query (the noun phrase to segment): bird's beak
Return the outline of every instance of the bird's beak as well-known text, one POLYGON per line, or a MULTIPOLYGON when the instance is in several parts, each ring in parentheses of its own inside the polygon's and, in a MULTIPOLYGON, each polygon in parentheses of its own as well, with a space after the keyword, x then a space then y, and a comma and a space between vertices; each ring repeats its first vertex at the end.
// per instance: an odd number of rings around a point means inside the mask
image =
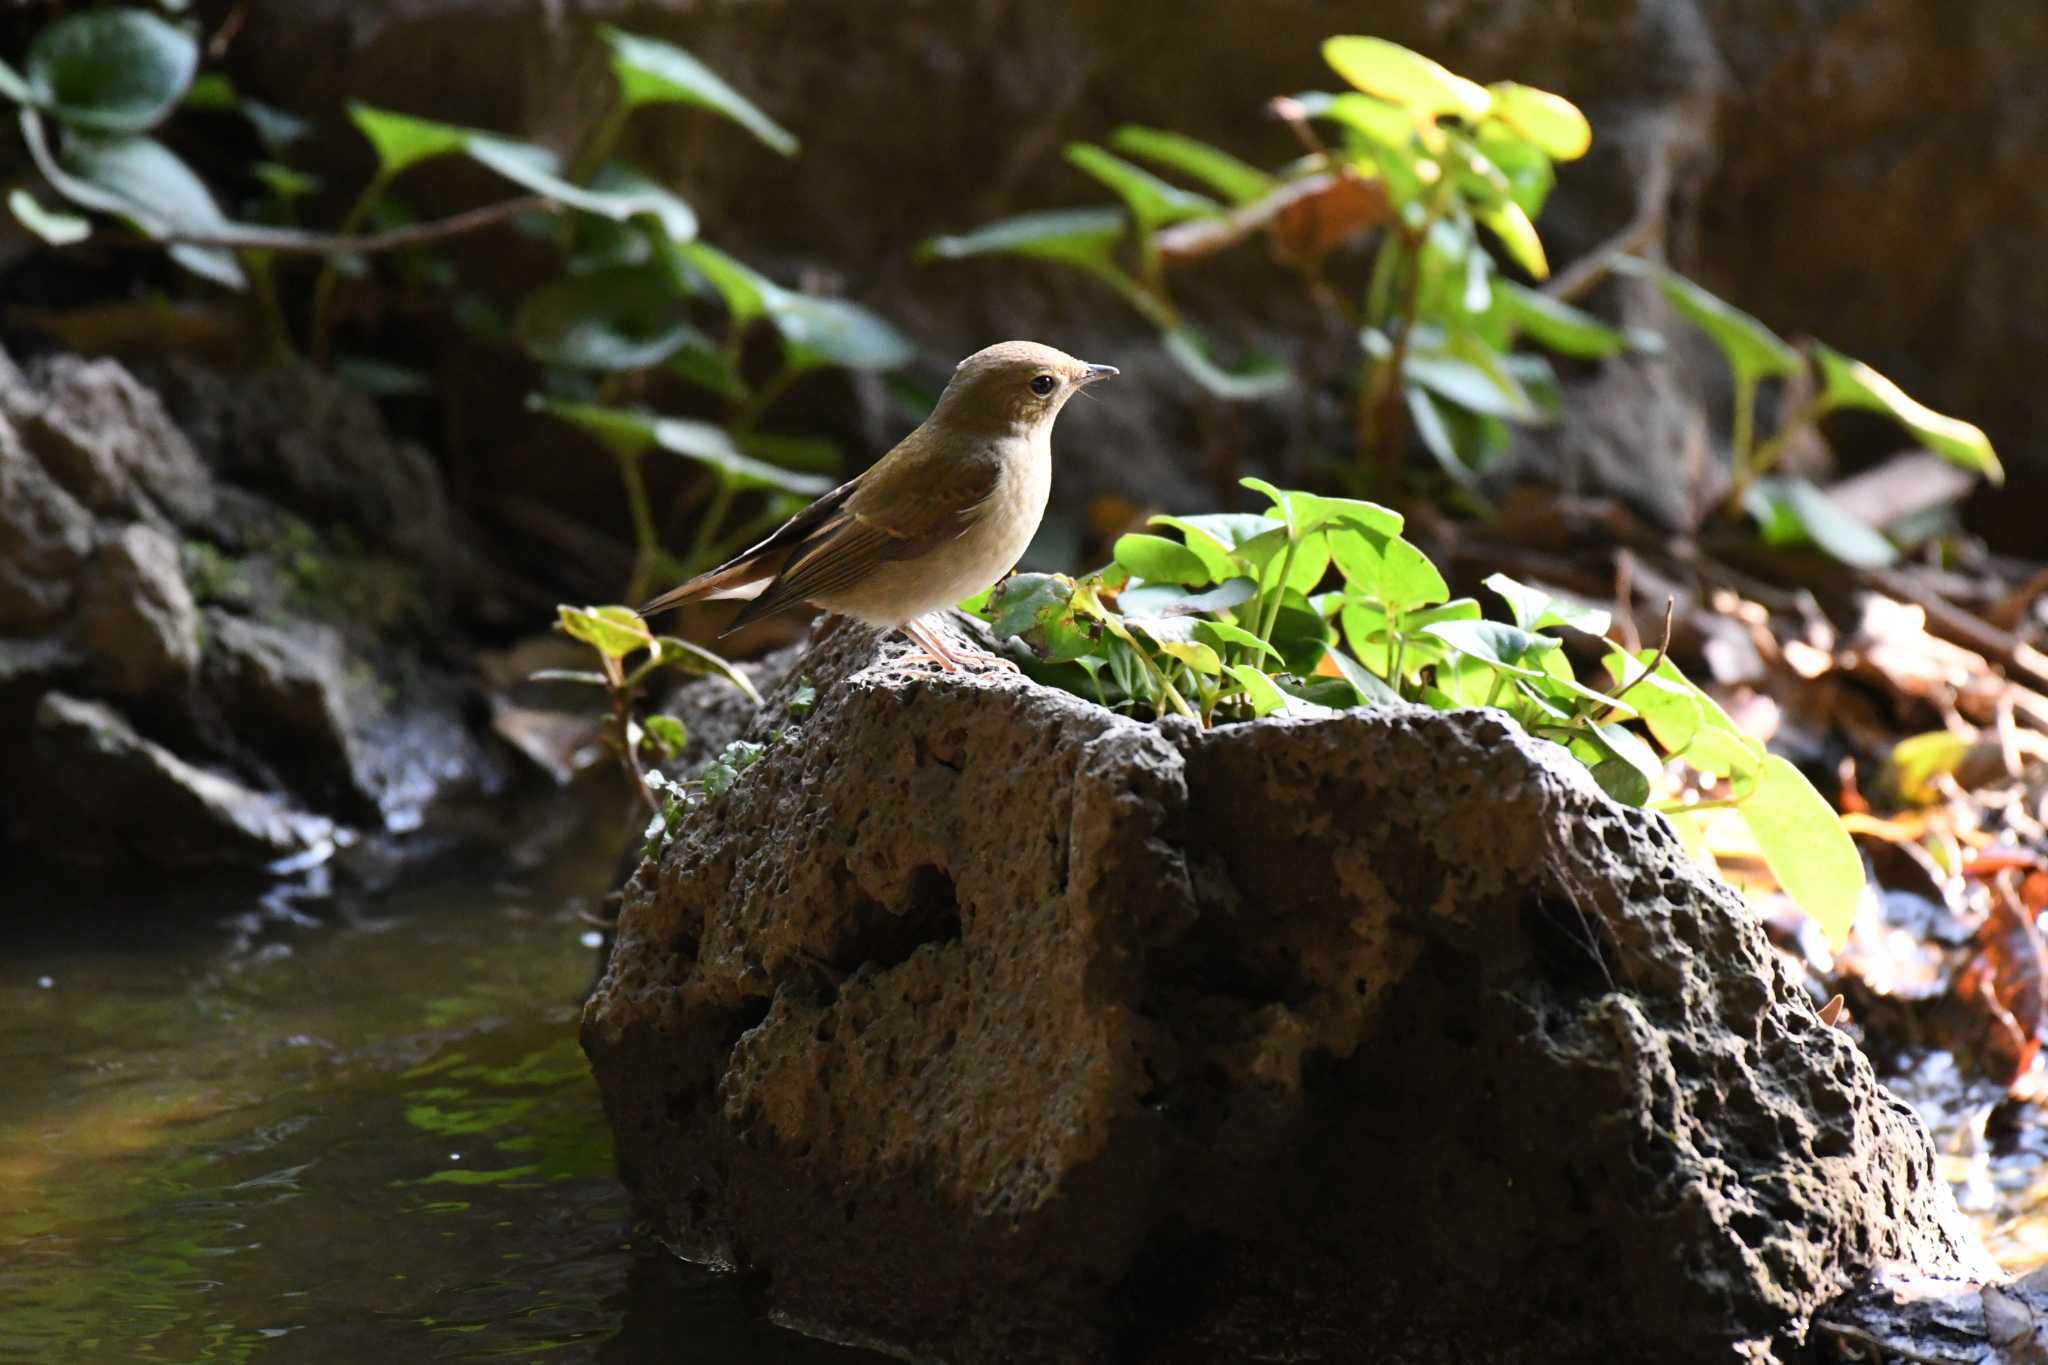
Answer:
POLYGON ((1116 376, 1121 372, 1114 366, 1098 364, 1088 364, 1082 374, 1076 381, 1076 387, 1084 387, 1103 379, 1116 376))

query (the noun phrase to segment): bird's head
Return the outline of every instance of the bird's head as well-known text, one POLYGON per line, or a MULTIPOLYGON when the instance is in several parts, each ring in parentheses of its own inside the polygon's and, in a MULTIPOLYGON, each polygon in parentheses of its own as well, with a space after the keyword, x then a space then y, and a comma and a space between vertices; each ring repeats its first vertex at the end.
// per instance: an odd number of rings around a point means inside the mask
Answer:
POLYGON ((934 413, 934 420, 957 426, 1033 433, 1045 430, 1070 397, 1089 384, 1119 373, 1113 366, 1085 363, 1052 347, 1025 341, 1008 341, 985 348, 960 361, 934 413))

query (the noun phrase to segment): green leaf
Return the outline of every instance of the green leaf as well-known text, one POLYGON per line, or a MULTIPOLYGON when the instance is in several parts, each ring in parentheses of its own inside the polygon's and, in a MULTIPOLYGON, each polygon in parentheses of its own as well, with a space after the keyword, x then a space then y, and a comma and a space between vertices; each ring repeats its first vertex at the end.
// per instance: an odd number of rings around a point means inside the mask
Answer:
POLYGON ((1745 492, 1744 508, 1759 521, 1767 545, 1795 545, 1809 540, 1838 561, 1855 567, 1882 568, 1898 562, 1900 552, 1883 534, 1857 518, 1808 480, 1786 476, 1761 479, 1745 492))
POLYGON ((1559 95, 1534 87, 1503 81, 1488 86, 1493 100, 1492 113, 1556 160, 1576 160, 1590 149, 1592 131, 1585 115, 1570 101, 1559 95))
POLYGON ((1521 583, 1503 574, 1494 573, 1482 581, 1506 602, 1517 626, 1528 631, 1539 631, 1549 626, 1564 625, 1597 636, 1604 636, 1611 623, 1611 613, 1521 583))
MULTIPOLYGON (((1262 478, 1246 477, 1239 480, 1240 485, 1266 496, 1298 537, 1330 525, 1348 525, 1389 535, 1398 535, 1404 524, 1401 514, 1382 505, 1364 500, 1323 496, 1298 491, 1284 492, 1262 478)), ((1196 523, 1210 522, 1215 518, 1189 518, 1196 523)))
POLYGON ((1222 670, 1221 659, 1211 645, 1190 639, 1161 638, 1153 632, 1149 623, 1129 621, 1130 626, 1151 635, 1161 652, 1180 661, 1197 672, 1209 676, 1218 676, 1222 670))
POLYGON ((705 280, 724 302, 733 326, 743 328, 767 312, 767 295, 778 287, 735 258, 701 241, 676 244, 673 256, 705 280))
POLYGON ((1142 231, 1148 234, 1160 227, 1192 218, 1218 214, 1222 210, 1215 201, 1171 184, 1089 142, 1071 142, 1064 151, 1068 161, 1119 194, 1142 231))
POLYGON ((1218 398, 1230 401, 1253 401, 1287 391, 1295 383, 1291 371, 1280 361, 1258 354, 1248 356, 1234 368, 1225 368, 1214 359, 1208 341, 1192 327, 1184 325, 1161 334, 1165 349, 1205 391, 1218 398))
POLYGON ((1255 655, 1267 656, 1278 662, 1285 662, 1279 651, 1250 631, 1236 625, 1219 621, 1205 620, 1196 624, 1194 631, 1196 637, 1205 641, 1220 651, 1232 646, 1254 651, 1255 655))
POLYGON ((1347 683, 1355 690, 1362 704, 1367 706, 1398 705, 1403 700, 1398 692, 1383 679, 1333 646, 1325 646, 1326 654, 1347 683))
POLYGON ((1114 208, 1036 212, 999 220, 964 234, 933 237, 918 247, 919 259, 956 259, 987 254, 1019 255, 1123 274, 1114 257, 1114 247, 1126 232, 1126 217, 1114 208))
POLYGON ((1496 204, 1475 210, 1473 217, 1493 233, 1506 249, 1510 258, 1529 275, 1538 279, 1547 278, 1550 273, 1546 255, 1533 221, 1517 202, 1510 198, 1496 204))
POLYGON ((1438 638, 1458 652, 1496 669, 1526 678, 1539 679, 1547 677, 1541 666, 1541 656, 1561 647, 1561 642, 1553 637, 1531 633, 1520 628, 1486 620, 1436 621, 1423 627, 1422 632, 1438 638))
POLYGON ((1953 773, 1976 744, 1970 737, 1947 731, 1934 731, 1911 736, 1898 742, 1891 752, 1888 763, 1893 784, 1901 798, 1915 804, 1930 804, 1940 799, 1940 792, 1931 784, 1937 775, 1953 773))
POLYGON ((1233 570, 1233 563, 1230 553, 1230 544, 1220 539, 1210 531, 1187 519, 1164 515, 1153 515, 1147 524, 1169 526, 1182 532, 1187 549, 1201 560, 1210 581, 1228 578, 1233 570))
POLYGON ((639 650, 652 647, 653 638, 646 624, 631 608, 623 606, 573 607, 565 604, 558 607, 559 627, 573 638, 590 645, 610 659, 621 659, 639 650))
POLYGON ((915 348, 897 329, 872 312, 846 299, 821 297, 784 289, 765 280, 756 280, 767 313, 783 338, 787 363, 799 371, 831 364, 859 370, 886 370, 899 368, 915 358, 915 348))
POLYGON ((1243 689, 1251 705, 1254 716, 1260 718, 1289 709, 1290 700, 1267 675, 1252 666, 1244 664, 1230 664, 1225 670, 1243 689))
POLYGON ((691 54, 673 44, 627 32, 605 24, 598 31, 612 51, 611 65, 620 87, 620 97, 630 108, 655 103, 682 103, 705 109, 740 125, 773 150, 787 157, 798 151, 798 140, 691 54))
POLYGON ((1133 618, 1179 616, 1228 611, 1242 605, 1256 595, 1257 589, 1252 579, 1234 576, 1203 592, 1194 592, 1171 583, 1155 583, 1126 589, 1118 594, 1117 603, 1122 614, 1133 618))
MULTIPOLYGON (((174 232, 205 233, 223 231, 231 227, 202 180, 173 152, 146 136, 74 134, 67 138, 61 163, 49 159, 38 116, 32 110, 23 110, 23 129, 39 167, 55 188, 76 204, 125 217, 148 236, 161 237, 174 232)), ((246 287, 246 278, 232 252, 179 242, 167 253, 184 268, 234 290, 246 287)))
POLYGON ((1737 806, 1779 884, 1806 913, 1815 919, 1837 952, 1845 945, 1866 883, 1861 856, 1836 813, 1798 769, 1779 754, 1764 757, 1754 790, 1737 806))
POLYGON ((836 474, 845 465, 845 455, 836 442, 824 436, 747 431, 735 438, 742 452, 784 468, 836 474))
POLYGON ((596 440, 617 459, 635 459, 654 445, 654 415, 638 411, 605 407, 536 395, 526 399, 527 407, 574 425, 596 440))
POLYGON ((423 161, 464 151, 474 134, 468 129, 351 101, 348 107, 351 119, 371 143, 378 159, 380 176, 390 178, 423 161))
POLYGON ((1797 371, 1801 363, 1798 352, 1755 318, 1672 271, 1634 257, 1620 257, 1614 264, 1618 272, 1652 276, 1668 301, 1683 316, 1708 334, 1721 350, 1739 380, 1786 376, 1797 371))
POLYGON ((1187 534, 1194 532, 1207 537, 1228 552, 1283 524, 1274 518, 1252 513, 1213 513, 1187 516, 1161 516, 1153 518, 1153 523, 1171 525, 1187 534))
POLYGON ((1590 314, 1543 293, 1511 281, 1501 280, 1494 285, 1509 319, 1520 332, 1551 351, 1576 358, 1596 359, 1617 354, 1629 347, 1628 336, 1590 314))
POLYGON ((29 46, 24 65, 28 101, 74 126, 112 133, 141 133, 163 120, 182 98, 198 67, 198 43, 190 33, 142 10, 112 8, 73 13, 41 29, 29 46))
POLYGON ((1320 613, 1310 606, 1299 591, 1289 591, 1284 594, 1269 638, 1270 642, 1281 654, 1288 670, 1303 675, 1312 673, 1322 658, 1326 646, 1333 637, 1333 631, 1320 613))
POLYGON ((689 341, 709 346, 708 340, 684 319, 666 271, 652 266, 622 266, 581 274, 562 274, 533 289, 520 304, 514 322, 514 333, 527 354, 544 364, 604 372, 632 371, 660 364, 689 341))
MULTIPOLYGON (((724 350, 706 338, 687 337, 680 348, 669 358, 667 364, 670 371, 690 383, 735 402, 743 400, 747 392, 744 380, 733 366, 724 350)), ((777 463, 785 462, 766 457, 777 463)))
POLYGON ((1205 142, 1178 133, 1128 123, 1117 129, 1109 141, 1116 149, 1182 172, 1237 204, 1249 203, 1271 193, 1280 183, 1270 175, 1205 142))
POLYGON ((673 716, 664 714, 648 715, 641 723, 643 731, 653 742, 662 759, 667 760, 682 752, 688 742, 687 730, 682 721, 673 716))
POLYGON ((694 211, 677 195, 618 162, 603 167, 588 187, 564 179, 559 158, 549 148, 476 133, 466 137, 464 147, 471 158, 528 190, 578 210, 623 223, 643 214, 653 219, 671 241, 681 242, 693 239, 699 226, 694 211))
POLYGON ((1320 101, 1304 101, 1316 117, 1328 118, 1353 130, 1383 151, 1404 152, 1412 149, 1417 131, 1414 117, 1401 106, 1367 94, 1343 93, 1334 96, 1324 96, 1320 101))
POLYGON ((1395 43, 1373 37, 1341 36, 1325 40, 1321 52, 1331 67, 1356 88, 1402 106, 1421 118, 1450 115, 1473 121, 1489 113, 1493 96, 1483 87, 1454 74, 1436 62, 1395 43))
POLYGON ((35 236, 52 246, 63 247, 85 240, 91 235, 91 223, 84 218, 45 206, 27 188, 18 186, 9 192, 7 202, 10 210, 18 221, 35 236))
POLYGON ((1885 413, 1916 436, 1926 448, 1957 465, 1982 473, 1994 483, 2003 483, 2003 469, 1985 433, 1971 423, 1934 412, 1904 393, 1896 384, 1867 365, 1816 342, 1815 351, 1823 377, 1823 400, 1827 405, 1866 408, 1885 413))
POLYGON ((835 483, 829 478, 786 470, 742 453, 726 430, 710 423, 687 418, 653 418, 651 427, 654 443, 658 448, 714 467, 736 489, 766 489, 813 497, 831 490, 835 483))
POLYGON ((1419 549, 1401 537, 1347 527, 1334 527, 1329 534, 1332 558, 1351 589, 1371 597, 1389 611, 1401 612, 1446 602, 1449 590, 1437 569, 1419 549))
POLYGON ((1134 576, 1149 583, 1171 583, 1200 586, 1212 582, 1215 576, 1209 563, 1185 545, 1159 536, 1133 533, 1121 536, 1114 545, 1113 558, 1134 576))
POLYGON ((734 687, 756 706, 762 705, 762 698, 746 676, 720 655, 686 640, 671 636, 660 636, 656 642, 662 663, 667 666, 674 666, 694 675, 719 677, 734 687))

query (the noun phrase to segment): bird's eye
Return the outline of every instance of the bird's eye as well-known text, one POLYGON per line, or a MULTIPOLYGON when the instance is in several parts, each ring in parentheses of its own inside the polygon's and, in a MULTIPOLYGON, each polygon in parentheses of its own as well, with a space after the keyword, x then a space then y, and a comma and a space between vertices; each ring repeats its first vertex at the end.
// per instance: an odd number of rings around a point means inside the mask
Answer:
POLYGON ((1040 374, 1032 379, 1029 386, 1035 394, 1042 397, 1051 394, 1057 382, 1055 376, 1048 374, 1040 374))

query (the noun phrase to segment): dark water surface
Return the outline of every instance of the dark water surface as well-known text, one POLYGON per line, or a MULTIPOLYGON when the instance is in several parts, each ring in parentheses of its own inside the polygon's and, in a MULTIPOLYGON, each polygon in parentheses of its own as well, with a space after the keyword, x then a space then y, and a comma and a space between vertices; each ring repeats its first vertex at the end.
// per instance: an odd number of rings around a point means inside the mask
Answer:
POLYGON ((90 880, 0 886, 0 1361, 410 1362, 419 1360, 793 1362, 875 1360, 783 1331, 759 1317, 737 1281, 678 1263, 633 1238, 596 1090, 575 1039, 579 1000, 597 965, 593 933, 577 912, 593 906, 609 871, 610 840, 578 834, 508 882, 504 857, 443 866, 382 894, 321 894, 325 868, 297 896, 160 887, 99 891, 90 880))

